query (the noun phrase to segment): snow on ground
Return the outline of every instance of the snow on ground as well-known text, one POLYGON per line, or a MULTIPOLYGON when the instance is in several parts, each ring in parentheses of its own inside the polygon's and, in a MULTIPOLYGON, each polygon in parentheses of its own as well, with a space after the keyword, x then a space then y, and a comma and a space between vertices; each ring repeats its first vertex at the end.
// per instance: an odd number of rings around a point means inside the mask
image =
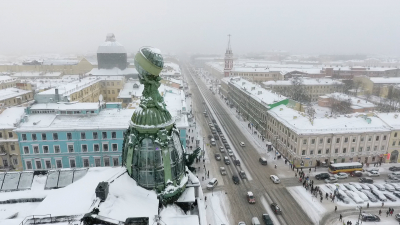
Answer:
POLYGON ((207 202, 204 203, 207 205, 206 213, 207 211, 207 222, 210 224, 231 224, 233 223, 229 223, 229 218, 228 220, 227 216, 230 215, 230 211, 229 204, 224 204, 228 201, 226 196, 225 191, 217 191, 219 192, 214 192, 213 195, 210 193, 204 195, 207 196, 207 202))
POLYGON ((295 186, 297 187, 291 187, 287 188, 289 192, 293 197, 299 204, 307 214, 312 221, 316 224, 319 222, 323 215, 327 210, 325 209, 324 205, 320 203, 319 199, 317 199, 311 195, 309 191, 307 191, 304 187, 300 186, 295 186))
POLYGON ((36 202, 34 203, 25 203, 5 204, 0 204, 0 220, 1 222, 8 221, 7 217, 8 218, 15 216, 13 220, 18 220, 21 222, 23 218, 30 215, 36 208, 40 203, 41 202, 36 202))
POLYGON ((260 200, 268 214, 274 223, 275 224, 280 224, 280 223, 277 218, 275 214, 272 210, 267 202, 267 201, 263 195, 260 200))
MULTIPOLYGON (((394 215, 389 217, 387 217, 382 214, 382 216, 379 216, 381 220, 380 222, 362 222, 363 225, 392 225, 399 224, 399 222, 397 222, 394 215)), ((325 224, 327 225, 341 225, 345 224, 349 221, 351 221, 353 225, 355 225, 358 220, 358 216, 357 215, 353 215, 351 216, 343 217, 342 221, 339 221, 339 217, 333 221, 330 221, 325 224)))
POLYGON ((48 193, 52 192, 54 190, 44 190, 44 186, 46 181, 46 176, 40 175, 38 176, 34 176, 34 178, 32 184, 31 190, 20 191, 4 192, 0 192, 0 201, 4 201, 12 199, 33 198, 44 198, 46 197, 48 193))
POLYGON ((197 215, 186 215, 182 209, 179 206, 175 205, 170 205, 162 209, 160 214, 161 218, 162 224, 174 225, 187 224, 194 225, 198 225, 199 223, 199 219, 197 215))

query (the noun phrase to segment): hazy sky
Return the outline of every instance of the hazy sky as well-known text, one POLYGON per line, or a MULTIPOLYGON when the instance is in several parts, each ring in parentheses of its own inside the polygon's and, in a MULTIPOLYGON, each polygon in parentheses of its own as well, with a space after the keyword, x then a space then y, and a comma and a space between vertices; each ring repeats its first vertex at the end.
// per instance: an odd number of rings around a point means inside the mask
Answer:
POLYGON ((1 0, 0 5, 0 55, 16 54, 65 53, 82 53, 95 52, 99 44, 104 41, 107 33, 114 33, 118 41, 125 46, 128 52, 136 52, 140 46, 149 45, 160 48, 162 52, 177 53, 223 53, 227 44, 227 34, 232 34, 232 45, 234 53, 239 54, 272 50, 285 50, 295 53, 325 53, 346 54, 359 53, 400 55, 400 1, 369 0, 317 1, 293 0, 280 1, 254 0, 144 0, 116 1, 87 0, 71 1, 58 0, 40 1, 11 1, 1 0))

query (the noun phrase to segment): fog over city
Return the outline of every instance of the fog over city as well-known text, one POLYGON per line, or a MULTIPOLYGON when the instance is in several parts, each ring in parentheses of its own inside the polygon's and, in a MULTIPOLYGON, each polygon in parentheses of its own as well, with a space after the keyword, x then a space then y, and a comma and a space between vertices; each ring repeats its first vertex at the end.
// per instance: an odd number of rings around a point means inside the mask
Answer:
POLYGON ((191 1, 176 0, 172 1, 6 1, 0 2, 0 25, 1 29, 0 44, 0 55, 16 55, 50 53, 65 53, 69 54, 94 53, 98 45, 103 42, 106 34, 112 32, 120 43, 124 45, 129 53, 136 52, 139 47, 145 45, 156 46, 166 53, 223 53, 226 47, 227 35, 231 33, 235 54, 242 54, 272 50, 284 50, 294 53, 319 54, 368 54, 399 55, 400 45, 399 13, 400 1, 294 1, 274 2, 261 0, 243 1, 230 0, 212 1, 191 1))

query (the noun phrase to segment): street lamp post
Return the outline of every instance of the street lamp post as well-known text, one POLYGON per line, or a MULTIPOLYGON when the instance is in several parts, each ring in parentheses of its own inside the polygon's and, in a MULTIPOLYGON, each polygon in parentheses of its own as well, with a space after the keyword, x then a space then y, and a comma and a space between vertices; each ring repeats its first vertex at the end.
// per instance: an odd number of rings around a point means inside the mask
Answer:
POLYGON ((205 150, 205 136, 203 136, 203 158, 204 160, 205 150))
POLYGON ((356 225, 360 225, 360 220, 361 214, 362 206, 357 206, 357 209, 361 210, 360 211, 359 215, 358 216, 358 220, 356 224, 356 225))

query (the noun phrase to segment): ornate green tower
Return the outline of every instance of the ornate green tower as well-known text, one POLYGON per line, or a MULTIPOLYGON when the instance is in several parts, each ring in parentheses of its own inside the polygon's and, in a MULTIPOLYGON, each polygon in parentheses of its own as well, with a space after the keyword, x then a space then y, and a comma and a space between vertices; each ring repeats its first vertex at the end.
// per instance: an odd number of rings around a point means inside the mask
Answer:
POLYGON ((135 56, 134 64, 139 74, 140 83, 144 84, 144 88, 139 107, 133 114, 130 123, 129 127, 125 133, 124 140, 122 158, 123 156, 123 163, 126 167, 130 176, 141 186, 147 189, 153 189, 157 191, 162 198, 164 202, 176 199, 185 188, 187 181, 187 177, 185 173, 185 151, 181 144, 179 137, 179 130, 175 127, 175 122, 170 113, 166 110, 166 106, 163 99, 158 90, 161 78, 158 76, 163 67, 163 58, 159 50, 151 47, 142 47, 135 56))

